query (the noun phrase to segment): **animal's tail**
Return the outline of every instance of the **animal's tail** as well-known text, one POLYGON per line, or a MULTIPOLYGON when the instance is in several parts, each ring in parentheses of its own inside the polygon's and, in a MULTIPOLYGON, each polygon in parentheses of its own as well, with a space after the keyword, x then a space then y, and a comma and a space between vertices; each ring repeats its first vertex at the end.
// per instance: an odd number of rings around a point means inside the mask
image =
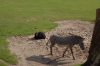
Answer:
POLYGON ((68 33, 70 35, 74 35, 76 34, 68 33))
POLYGON ((46 43, 46 46, 48 46, 49 40, 49 38, 46 43))
POLYGON ((50 40, 48 38, 46 45, 46 49, 48 50, 50 40))

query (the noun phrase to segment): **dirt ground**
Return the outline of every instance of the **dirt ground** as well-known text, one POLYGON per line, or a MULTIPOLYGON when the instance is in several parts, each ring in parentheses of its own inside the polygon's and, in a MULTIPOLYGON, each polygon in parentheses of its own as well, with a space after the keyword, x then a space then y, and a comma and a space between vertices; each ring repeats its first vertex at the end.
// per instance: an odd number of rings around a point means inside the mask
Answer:
POLYGON ((12 53, 13 53, 17 56, 18 62, 18 64, 16 65, 9 65, 12 66, 74 66, 76 64, 81 64, 85 62, 87 58, 88 54, 89 46, 90 48, 91 39, 93 31, 94 24, 93 24, 89 22, 85 22, 77 20, 70 20, 66 21, 60 21, 54 22, 58 24, 58 27, 55 28, 50 31, 45 33, 46 35, 46 39, 44 40, 45 39, 39 40, 31 40, 32 37, 34 37, 34 35, 26 36, 16 36, 10 37, 6 40, 9 42, 9 47, 12 53), (77 35, 82 37, 85 38, 84 42, 85 48, 85 52, 82 51, 78 45, 77 45, 73 47, 74 55, 76 59, 74 61, 70 52, 70 51, 69 49, 66 53, 66 56, 65 57, 61 57, 62 53, 63 50, 64 52, 64 47, 58 47, 58 50, 56 50, 55 46, 53 49, 53 56, 48 55, 50 52, 49 47, 45 45, 47 41, 50 36, 50 35, 57 34, 64 36, 68 36, 69 34, 69 33, 77 35))

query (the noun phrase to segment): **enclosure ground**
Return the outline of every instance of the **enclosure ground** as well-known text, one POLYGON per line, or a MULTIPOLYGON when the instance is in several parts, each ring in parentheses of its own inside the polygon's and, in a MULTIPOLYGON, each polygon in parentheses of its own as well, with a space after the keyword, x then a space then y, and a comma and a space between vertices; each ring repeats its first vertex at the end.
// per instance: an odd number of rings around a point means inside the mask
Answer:
POLYGON ((54 22, 58 24, 58 28, 57 26, 56 28, 51 30, 51 31, 45 33, 47 37, 46 37, 45 41, 44 39, 42 40, 31 40, 32 37, 34 37, 34 35, 26 36, 16 36, 10 37, 6 40, 9 42, 9 47, 12 53, 13 53, 17 56, 18 62, 18 64, 16 65, 9 65, 12 66, 72 66, 76 64, 81 64, 85 62, 86 60, 87 55, 88 57, 88 51, 90 46, 91 40, 94 24, 90 23, 92 22, 87 22, 76 20, 70 20, 66 21, 60 21, 54 22), (55 55, 51 56, 47 54, 49 54, 49 50, 47 49, 50 48, 46 46, 46 43, 48 39, 50 36, 50 35, 54 34, 58 34, 64 36, 68 36, 69 34, 69 33, 77 35, 82 37, 85 38, 84 42, 85 48, 85 52, 84 52, 80 49, 78 45, 77 45, 73 47, 74 55, 76 59, 77 60, 73 60, 72 56, 71 55, 70 51, 69 49, 66 53, 66 56, 62 58, 61 56, 62 52, 64 49, 64 47, 57 47, 60 49, 56 50, 56 48, 53 48, 53 54, 55 55))

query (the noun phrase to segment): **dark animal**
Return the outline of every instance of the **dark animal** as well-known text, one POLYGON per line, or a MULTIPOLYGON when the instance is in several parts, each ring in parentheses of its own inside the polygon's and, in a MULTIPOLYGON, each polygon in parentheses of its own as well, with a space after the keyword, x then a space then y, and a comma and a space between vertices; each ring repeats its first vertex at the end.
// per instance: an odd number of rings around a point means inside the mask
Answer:
POLYGON ((80 46, 81 50, 84 50, 85 49, 83 41, 85 39, 81 37, 76 35, 71 34, 71 36, 69 36, 63 37, 58 35, 54 35, 50 36, 50 37, 46 45, 48 45, 49 42, 50 44, 50 55, 54 55, 52 53, 52 46, 53 48, 55 44, 60 45, 58 46, 63 45, 67 46, 66 47, 66 48, 63 53, 62 57, 64 57, 65 54, 68 48, 71 50, 72 56, 75 61, 75 56, 74 58, 72 47, 77 44, 80 46))
POLYGON ((34 38, 35 39, 45 39, 46 37, 45 33, 43 32, 36 32, 34 38))

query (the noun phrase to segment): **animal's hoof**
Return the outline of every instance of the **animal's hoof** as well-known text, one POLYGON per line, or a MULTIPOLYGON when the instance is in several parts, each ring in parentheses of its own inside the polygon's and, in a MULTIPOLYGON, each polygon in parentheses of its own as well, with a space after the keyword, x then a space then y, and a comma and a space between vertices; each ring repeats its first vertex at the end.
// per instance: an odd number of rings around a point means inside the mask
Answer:
POLYGON ((62 57, 65 57, 65 54, 63 54, 62 57))
POLYGON ((65 57, 65 55, 62 55, 62 57, 65 57))
POLYGON ((50 53, 49 53, 48 55, 54 55, 50 53))
POLYGON ((75 58, 72 59, 75 60, 75 58))

